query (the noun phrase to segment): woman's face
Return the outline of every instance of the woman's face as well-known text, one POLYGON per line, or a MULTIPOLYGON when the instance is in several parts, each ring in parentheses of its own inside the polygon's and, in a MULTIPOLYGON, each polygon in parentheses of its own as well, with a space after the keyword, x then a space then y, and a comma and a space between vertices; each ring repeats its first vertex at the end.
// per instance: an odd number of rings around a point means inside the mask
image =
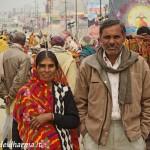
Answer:
POLYGON ((40 79, 46 81, 51 81, 54 77, 57 69, 55 64, 53 60, 49 58, 46 58, 38 64, 37 69, 38 74, 40 79))

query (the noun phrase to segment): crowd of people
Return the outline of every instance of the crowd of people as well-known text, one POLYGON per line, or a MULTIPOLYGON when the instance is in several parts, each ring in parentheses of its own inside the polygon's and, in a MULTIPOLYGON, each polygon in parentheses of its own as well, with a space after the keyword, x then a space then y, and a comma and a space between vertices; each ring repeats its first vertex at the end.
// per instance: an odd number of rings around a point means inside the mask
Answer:
POLYGON ((10 129, 4 132, 6 136, 2 138, 3 130, 0 130, 0 139, 3 143, 3 150, 11 149, 16 150, 26 149, 30 150, 34 149, 39 150, 80 150, 149 150, 150 148, 150 67, 150 29, 147 27, 140 27, 137 31, 137 35, 126 35, 126 29, 123 23, 119 20, 108 19, 100 23, 99 38, 95 39, 89 35, 83 36, 78 42, 67 30, 58 35, 48 35, 42 32, 36 33, 31 33, 28 37, 25 33, 16 31, 12 33, 3 32, 0 36, 0 101, 4 100, 6 111, 10 118, 8 125, 10 129), (10 147, 7 144, 11 141, 16 144, 10 147))

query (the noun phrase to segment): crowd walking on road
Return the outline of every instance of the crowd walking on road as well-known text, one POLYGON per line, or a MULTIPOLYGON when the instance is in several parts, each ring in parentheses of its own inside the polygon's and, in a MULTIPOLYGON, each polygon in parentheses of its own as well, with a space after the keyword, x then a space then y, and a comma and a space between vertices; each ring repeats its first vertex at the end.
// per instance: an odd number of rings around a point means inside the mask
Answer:
POLYGON ((99 35, 98 39, 94 38, 88 34, 82 37, 78 40, 73 37, 67 30, 57 35, 50 35, 41 32, 37 33, 32 32, 28 37, 26 33, 18 31, 9 33, 3 32, 0 36, 0 113, 5 111, 5 118, 0 118, 3 123, 0 127, 0 140, 1 144, 0 149, 7 150, 33 150, 93 150, 150 150, 150 56, 150 29, 143 26, 137 29, 136 35, 126 35, 126 27, 120 20, 112 19, 107 19, 99 23, 99 35))

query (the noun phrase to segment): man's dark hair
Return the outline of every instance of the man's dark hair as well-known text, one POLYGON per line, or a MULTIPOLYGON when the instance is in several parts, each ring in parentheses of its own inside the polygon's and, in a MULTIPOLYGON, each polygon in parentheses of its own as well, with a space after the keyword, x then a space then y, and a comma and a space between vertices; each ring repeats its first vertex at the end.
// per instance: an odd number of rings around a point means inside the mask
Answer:
POLYGON ((12 37, 12 41, 13 43, 17 43, 21 45, 24 45, 26 40, 26 35, 24 33, 20 32, 15 32, 12 37))
POLYGON ((150 29, 148 27, 142 26, 143 27, 139 27, 137 30, 137 35, 140 35, 145 33, 149 35, 150 35, 150 29))
POLYGON ((125 34, 126 33, 126 29, 124 24, 119 21, 121 20, 114 20, 108 19, 106 20, 100 24, 100 32, 99 30, 100 34, 101 35, 104 29, 115 25, 120 25, 121 29, 122 29, 122 33, 125 34))

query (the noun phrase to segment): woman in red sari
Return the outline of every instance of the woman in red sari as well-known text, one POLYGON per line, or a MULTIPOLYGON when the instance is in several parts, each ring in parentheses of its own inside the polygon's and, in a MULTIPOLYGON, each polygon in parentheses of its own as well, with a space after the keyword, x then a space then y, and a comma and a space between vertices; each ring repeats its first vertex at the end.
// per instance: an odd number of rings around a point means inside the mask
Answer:
POLYGON ((33 149, 40 150, 38 149, 51 150, 79 150, 78 139, 76 129, 79 123, 79 119, 77 110, 70 87, 67 86, 62 78, 59 78, 59 74, 60 70, 57 58, 51 51, 42 51, 36 56, 35 68, 33 72, 33 75, 30 81, 24 86, 20 89, 16 97, 14 110, 13 114, 14 118, 18 124, 19 135, 24 145, 28 149, 33 149))

